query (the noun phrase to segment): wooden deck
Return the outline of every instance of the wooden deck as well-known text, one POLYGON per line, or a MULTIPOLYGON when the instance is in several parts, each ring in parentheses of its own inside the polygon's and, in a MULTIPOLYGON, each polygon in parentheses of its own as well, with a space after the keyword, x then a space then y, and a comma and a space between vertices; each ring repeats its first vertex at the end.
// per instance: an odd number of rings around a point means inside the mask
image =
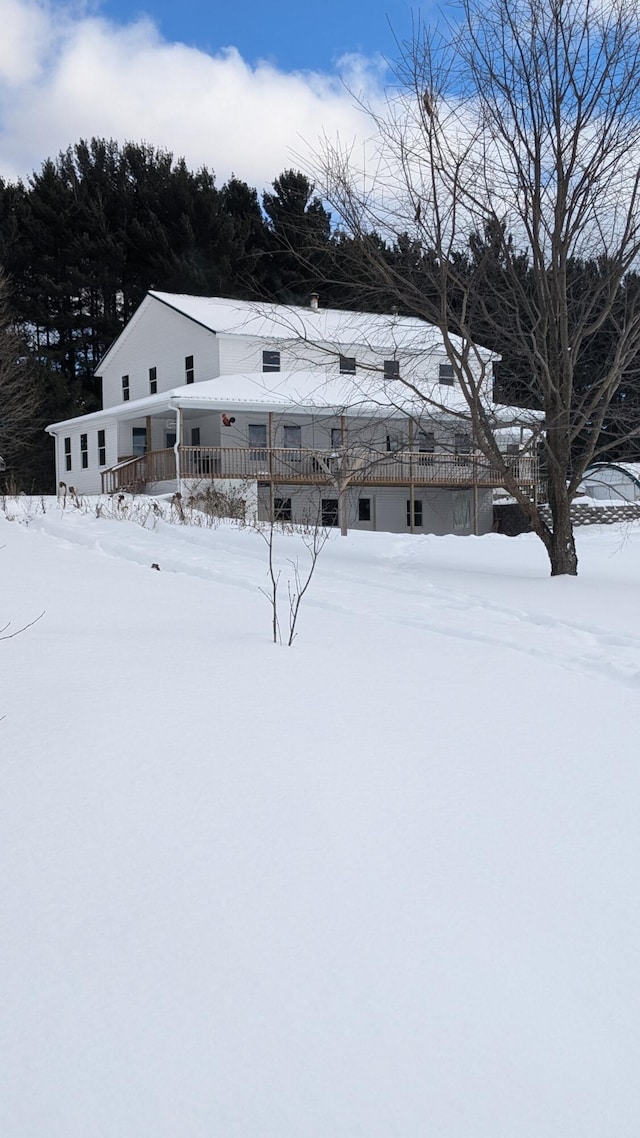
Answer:
MULTIPOLYGON (((426 453, 413 451, 385 452, 349 450, 345 453, 315 449, 222 448, 180 446, 179 451, 180 478, 188 481, 223 479, 246 480, 287 485, 334 485, 347 479, 353 486, 415 486, 448 488, 465 487, 499 487, 503 485, 503 476, 484 456, 477 454, 426 453)), ((177 482, 176 457, 174 449, 149 452, 139 457, 126 459, 102 473, 103 493, 115 493, 120 491, 141 492, 156 482, 177 482)), ((536 487, 539 479, 538 460, 531 455, 509 456, 510 469, 522 487, 536 487)))

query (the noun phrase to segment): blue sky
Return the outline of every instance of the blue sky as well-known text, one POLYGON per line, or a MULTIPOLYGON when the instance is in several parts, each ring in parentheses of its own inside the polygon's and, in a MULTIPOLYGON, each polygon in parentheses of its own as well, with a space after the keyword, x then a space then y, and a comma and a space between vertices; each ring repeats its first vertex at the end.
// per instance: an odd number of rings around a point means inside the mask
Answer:
POLYGON ((269 3, 246 0, 208 3, 195 0, 151 0, 148 4, 132 5, 124 0, 105 0, 97 9, 119 21, 129 22, 135 15, 148 14, 155 20, 163 36, 172 41, 182 41, 213 53, 224 47, 235 46, 247 61, 253 64, 265 58, 286 70, 304 69, 325 70, 333 66, 339 58, 348 53, 393 55, 395 49, 390 26, 402 34, 411 24, 411 6, 403 0, 379 0, 371 4, 363 0, 327 0, 292 2, 288 0, 273 0, 269 3))
MULTIPOLYGON (((152 143, 185 158, 193 169, 206 165, 222 182, 233 173, 262 189, 287 167, 310 168, 322 135, 365 151, 373 126, 357 101, 382 109, 390 76, 385 63, 397 53, 392 27, 400 38, 410 33, 412 12, 406 0, 382 0, 379 6, 361 1, 324 0, 318 4, 273 0, 270 5, 251 0, 213 4, 191 0, 150 0, 145 8, 121 0, 0 0, 0 176, 7 180, 29 177, 43 162, 80 139, 95 136, 152 143)), ((421 9, 423 20, 435 20, 438 12, 431 0, 421 9)))

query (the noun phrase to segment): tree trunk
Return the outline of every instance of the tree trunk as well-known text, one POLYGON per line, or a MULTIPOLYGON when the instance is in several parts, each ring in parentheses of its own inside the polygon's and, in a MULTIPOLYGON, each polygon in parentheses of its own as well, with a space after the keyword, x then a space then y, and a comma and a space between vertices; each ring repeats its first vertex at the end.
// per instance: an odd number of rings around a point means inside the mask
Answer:
POLYGON ((340 526, 341 536, 348 536, 348 525, 347 510, 348 506, 347 493, 347 486, 339 485, 338 492, 338 518, 340 526))
POLYGON ((578 562, 570 513, 571 504, 564 480, 550 479, 549 484, 549 501, 552 517, 552 531, 545 542, 551 565, 551 576, 568 575, 577 576, 578 562))

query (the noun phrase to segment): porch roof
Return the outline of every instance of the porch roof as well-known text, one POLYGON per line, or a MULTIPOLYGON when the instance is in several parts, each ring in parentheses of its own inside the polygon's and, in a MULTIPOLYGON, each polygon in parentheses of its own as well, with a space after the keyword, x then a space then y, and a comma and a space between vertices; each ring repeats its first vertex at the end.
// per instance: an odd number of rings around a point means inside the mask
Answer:
MULTIPOLYGON (((118 404, 100 411, 52 424, 45 429, 55 435, 66 427, 109 419, 127 421, 182 410, 228 413, 238 410, 260 413, 314 414, 379 417, 387 419, 412 417, 417 421, 431 417, 450 417, 468 421, 468 408, 460 387, 441 384, 437 381, 421 382, 420 389, 425 393, 420 398, 396 379, 385 380, 380 373, 362 376, 328 376, 316 368, 291 372, 228 374, 190 385, 183 385, 159 394, 118 404)), ((542 417, 540 413, 496 404, 487 398, 486 409, 492 420, 502 425, 519 424, 538 426, 542 417)))

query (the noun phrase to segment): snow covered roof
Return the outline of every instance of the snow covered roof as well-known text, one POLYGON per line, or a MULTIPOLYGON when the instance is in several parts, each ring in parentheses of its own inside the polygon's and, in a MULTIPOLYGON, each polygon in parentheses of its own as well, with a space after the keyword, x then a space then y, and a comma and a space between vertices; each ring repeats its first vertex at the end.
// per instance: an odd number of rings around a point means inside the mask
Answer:
MULTIPOLYGON (((48 429, 53 434, 63 426, 83 421, 110 418, 133 419, 173 409, 224 411, 237 409, 309 415, 315 413, 374 416, 388 418, 411 416, 418 421, 427 417, 460 417, 468 421, 469 414, 465 399, 459 387, 441 384, 437 381, 421 384, 425 398, 420 398, 396 379, 386 380, 379 371, 357 378, 341 375, 329 376, 315 368, 293 372, 228 374, 190 385, 183 385, 159 394, 113 406, 89 416, 85 415, 51 425, 48 429)), ((494 421, 503 425, 539 423, 540 413, 497 405, 487 400, 487 410, 494 421)))
POLYGON ((612 461, 602 461, 593 463, 589 466, 585 472, 585 480, 591 474, 595 472, 601 472, 606 469, 619 472, 637 481, 640 481, 640 462, 612 461))
POLYGON ((405 351, 421 351, 442 344, 442 338, 438 329, 419 318, 387 314, 377 314, 257 302, 150 291, 148 295, 217 334, 234 334, 262 339, 291 340, 335 345, 350 344, 381 350, 401 349, 405 351))

